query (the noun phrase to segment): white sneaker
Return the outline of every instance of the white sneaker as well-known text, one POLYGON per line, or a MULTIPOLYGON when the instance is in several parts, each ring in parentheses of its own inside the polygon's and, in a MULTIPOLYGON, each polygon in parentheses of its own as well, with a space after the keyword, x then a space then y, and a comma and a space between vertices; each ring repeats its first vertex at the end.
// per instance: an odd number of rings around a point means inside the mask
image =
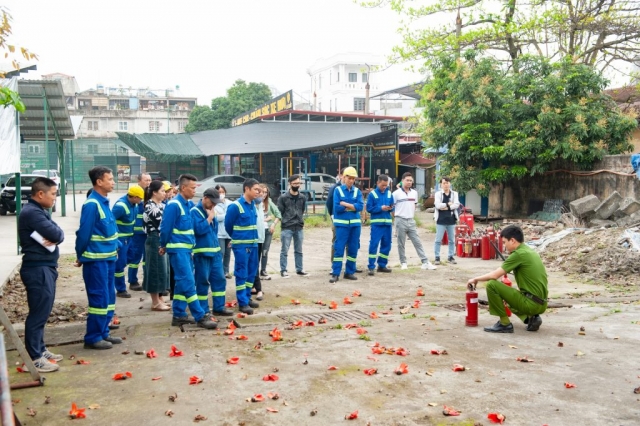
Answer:
POLYGON ((407 263, 402 263, 401 266, 401 270, 407 270, 408 268, 408 267, 407 263))
POLYGON ((49 351, 50 350, 45 350, 43 354, 43 357, 48 360, 53 360, 57 362, 64 360, 64 356, 59 354, 55 354, 49 351))
MULTIPOLYGON (((33 361, 37 371, 41 373, 54 372, 59 370, 59 365, 49 362, 44 356, 39 359, 33 361)), ((23 363, 22 368, 22 372, 28 372, 27 366, 23 363)))
POLYGON ((421 267, 422 270, 436 270, 437 268, 436 266, 432 264, 428 261, 424 263, 423 263, 421 267))

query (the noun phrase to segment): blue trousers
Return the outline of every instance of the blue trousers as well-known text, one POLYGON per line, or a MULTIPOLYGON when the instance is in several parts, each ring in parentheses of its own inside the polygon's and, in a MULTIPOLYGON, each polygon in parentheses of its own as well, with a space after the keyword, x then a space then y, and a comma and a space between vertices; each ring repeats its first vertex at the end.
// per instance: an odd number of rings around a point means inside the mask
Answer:
POLYGON ((378 267, 383 268, 387 266, 387 265, 392 244, 392 226, 371 226, 371 234, 369 248, 369 254, 368 269, 374 269, 377 257, 378 267))
POLYGON ((234 274, 236 282, 236 294, 239 306, 244 306, 248 305, 254 280, 258 272, 258 248, 245 246, 232 246, 234 257, 234 274))
POLYGON ((127 289, 125 281, 125 274, 124 270, 127 264, 127 255, 131 242, 128 238, 126 239, 121 239, 122 247, 118 250, 118 254, 115 266, 115 287, 117 292, 125 292, 127 289))
POLYGON ((206 314, 210 312, 208 300, 209 288, 211 288, 213 303, 213 311, 222 311, 225 306, 225 300, 226 280, 223 268, 222 256, 219 251, 212 256, 195 255, 194 258, 196 289, 198 299, 202 308, 206 314))
POLYGON ((193 269, 193 262, 191 252, 186 251, 170 252, 169 254, 171 266, 174 272, 175 284, 172 308, 173 306, 173 316, 178 318, 187 316, 186 309, 188 307, 194 319, 198 322, 205 314, 200 304, 196 292, 196 287, 193 269))
POLYGON ((112 318, 115 308, 115 288, 114 283, 115 261, 96 261, 83 263, 83 277, 89 304, 88 311, 86 331, 84 339, 85 343, 92 344, 109 337, 109 330, 108 325, 112 318))
POLYGON ((128 265, 128 283, 133 284, 138 283, 138 269, 141 262, 144 268, 145 250, 146 234, 134 234, 130 241, 127 257, 128 265))
POLYGON ((454 257, 455 253, 455 225, 444 225, 436 224, 436 234, 434 248, 435 254, 435 258, 439 260, 440 258, 441 245, 442 241, 445 231, 447 232, 448 240, 448 258, 454 257))
POLYGON ((356 270, 356 260, 358 251, 360 244, 359 240, 361 232, 361 226, 351 226, 347 227, 343 226, 336 226, 336 241, 334 245, 334 256, 332 266, 332 275, 339 275, 342 269, 343 259, 344 261, 343 254, 347 249, 347 257, 346 261, 345 274, 354 274, 356 270))
POLYGON ((20 275, 23 283, 26 289, 29 312, 25 322, 25 346, 32 360, 36 360, 42 357, 43 353, 46 349, 44 341, 44 329, 53 306, 55 297, 56 283, 58 275, 57 269, 52 266, 30 266, 23 264, 20 270, 20 275))
POLYGON ((283 229, 281 232, 281 241, 280 266, 280 271, 282 272, 287 271, 288 253, 292 239, 294 244, 294 256, 296 272, 303 271, 303 249, 302 249, 304 237, 303 229, 296 230, 288 229, 283 229))

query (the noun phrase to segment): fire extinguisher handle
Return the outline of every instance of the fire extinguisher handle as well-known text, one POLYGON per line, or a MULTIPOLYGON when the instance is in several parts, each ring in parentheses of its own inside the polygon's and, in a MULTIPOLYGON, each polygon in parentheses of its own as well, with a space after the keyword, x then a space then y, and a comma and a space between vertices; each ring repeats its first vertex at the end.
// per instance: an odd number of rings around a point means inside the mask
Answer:
POLYGON ((474 283, 475 284, 468 283, 467 286, 468 290, 473 291, 477 290, 476 289, 476 284, 474 283))

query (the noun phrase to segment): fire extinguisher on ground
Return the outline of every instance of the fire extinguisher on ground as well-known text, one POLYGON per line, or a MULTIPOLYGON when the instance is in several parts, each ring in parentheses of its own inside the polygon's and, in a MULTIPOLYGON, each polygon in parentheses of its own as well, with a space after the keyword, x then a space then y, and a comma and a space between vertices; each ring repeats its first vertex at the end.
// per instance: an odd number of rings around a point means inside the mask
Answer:
MULTIPOLYGON (((507 275, 505 274, 502 278, 502 283, 510 287, 512 287, 512 283, 509 279, 507 275)), ((509 308, 506 302, 507 301, 503 301, 505 308, 506 313, 508 317, 511 317, 512 313, 509 308)))
POLYGON ((465 325, 471 327, 478 326, 478 295, 475 284, 468 284, 468 289, 466 293, 466 312, 465 325))

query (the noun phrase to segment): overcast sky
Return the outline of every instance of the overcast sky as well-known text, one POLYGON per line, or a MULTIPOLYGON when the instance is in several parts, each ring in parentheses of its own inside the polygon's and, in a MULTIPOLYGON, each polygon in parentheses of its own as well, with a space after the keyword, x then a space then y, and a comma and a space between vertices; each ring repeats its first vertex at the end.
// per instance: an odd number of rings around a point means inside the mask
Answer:
MULTIPOLYGON (((22 77, 36 80, 42 74, 59 72, 75 76, 82 91, 102 83, 105 87, 148 87, 152 89, 172 88, 179 84, 182 95, 198 97, 198 104, 209 104, 212 97, 223 96, 236 79, 266 83, 282 92, 291 89, 301 92, 309 88, 309 78, 305 70, 318 59, 345 52, 364 52, 387 56, 401 40, 396 31, 399 25, 399 16, 387 8, 365 9, 350 0, 193 0, 172 1, 160 0, 94 1, 58 0, 0 0, 13 16, 13 34, 9 40, 10 44, 25 46, 39 55, 38 70, 22 77)), ((421 75, 408 73, 399 65, 386 72, 384 90, 419 81, 421 75)))

